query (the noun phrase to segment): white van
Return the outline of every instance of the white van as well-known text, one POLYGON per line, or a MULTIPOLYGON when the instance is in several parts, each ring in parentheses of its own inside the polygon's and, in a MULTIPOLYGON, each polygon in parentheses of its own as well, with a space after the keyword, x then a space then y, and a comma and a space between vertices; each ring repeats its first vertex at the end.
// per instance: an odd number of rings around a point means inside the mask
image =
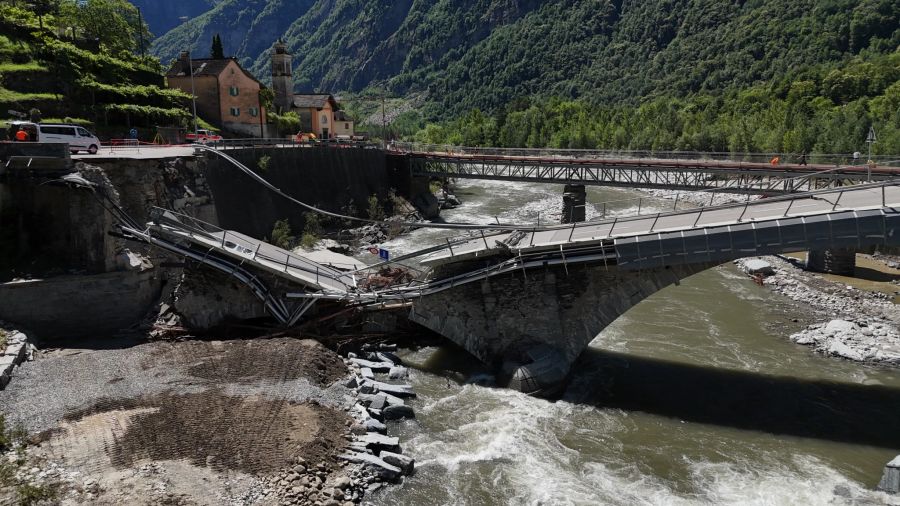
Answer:
POLYGON ((80 126, 67 124, 38 124, 39 134, 39 142, 64 142, 68 143, 72 152, 86 151, 92 154, 96 154, 100 145, 99 139, 92 133, 86 129, 80 126))
POLYGON ((38 124, 21 121, 10 122, 10 136, 14 139, 14 132, 21 127, 29 134, 29 141, 35 142, 56 143, 56 142, 69 144, 70 150, 74 153, 81 151, 86 151, 92 154, 96 154, 100 146, 100 141, 95 135, 83 127, 70 124, 38 124))

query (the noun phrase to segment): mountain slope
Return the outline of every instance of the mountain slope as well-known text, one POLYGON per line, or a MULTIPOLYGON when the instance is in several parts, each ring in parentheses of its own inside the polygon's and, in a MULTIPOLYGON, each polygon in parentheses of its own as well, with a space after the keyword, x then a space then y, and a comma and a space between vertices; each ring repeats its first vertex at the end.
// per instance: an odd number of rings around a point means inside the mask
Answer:
POLYGON ((181 24, 181 17, 193 18, 210 10, 218 0, 131 0, 132 4, 141 9, 142 15, 153 34, 160 35, 164 34, 181 24))
POLYGON ((298 89, 361 91, 368 87, 385 85, 399 95, 426 93, 432 117, 452 115, 474 107, 492 111, 519 98, 537 95, 584 99, 591 103, 632 102, 659 94, 685 95, 745 87, 825 63, 840 63, 859 53, 891 53, 900 43, 900 4, 892 0, 614 0, 561 0, 550 2, 534 0, 437 0, 369 0, 223 0, 210 11, 164 35, 154 43, 153 50, 166 61, 184 47, 194 46, 200 55, 207 53, 212 34, 221 33, 226 52, 235 54, 263 80, 268 80, 268 49, 278 37, 284 37, 295 57, 295 82, 298 89))

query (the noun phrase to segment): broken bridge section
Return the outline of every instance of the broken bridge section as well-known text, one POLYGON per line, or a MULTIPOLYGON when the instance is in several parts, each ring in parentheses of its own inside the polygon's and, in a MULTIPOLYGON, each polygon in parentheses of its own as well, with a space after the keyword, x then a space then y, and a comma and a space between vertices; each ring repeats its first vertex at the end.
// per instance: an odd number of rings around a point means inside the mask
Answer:
POLYGON ((320 299, 347 300, 356 289, 357 279, 354 273, 342 271, 338 267, 353 268, 354 264, 342 266, 317 262, 267 243, 233 231, 224 230, 186 215, 155 207, 151 212, 151 220, 145 228, 138 226, 123 213, 120 217, 121 228, 126 237, 148 243, 197 262, 233 277, 245 285, 263 302, 268 313, 282 324, 293 327, 320 299), (262 274, 286 281, 289 287, 302 289, 307 296, 298 302, 290 301, 282 291, 277 291, 262 274))
MULTIPOLYGON (((185 240, 199 247, 215 251, 241 263, 246 263, 294 283, 298 283, 312 290, 335 294, 344 294, 356 290, 357 280, 353 274, 339 270, 332 265, 327 265, 315 262, 297 254, 237 232, 222 229, 188 216, 157 208, 151 214, 150 231, 175 240, 185 240)), ((354 264, 347 264, 345 268, 353 268, 354 264)))

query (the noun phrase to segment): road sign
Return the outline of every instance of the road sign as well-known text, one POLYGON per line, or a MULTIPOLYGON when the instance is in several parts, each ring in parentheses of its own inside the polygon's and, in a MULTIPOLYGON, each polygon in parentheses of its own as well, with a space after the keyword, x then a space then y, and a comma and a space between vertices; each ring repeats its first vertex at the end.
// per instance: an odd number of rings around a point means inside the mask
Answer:
POLYGON ((386 261, 390 259, 389 251, 385 249, 379 249, 379 257, 384 260, 386 260, 386 261))
POLYGON ((877 142, 876 132, 875 134, 874 126, 870 126, 870 128, 866 141, 868 143, 873 143, 877 142))

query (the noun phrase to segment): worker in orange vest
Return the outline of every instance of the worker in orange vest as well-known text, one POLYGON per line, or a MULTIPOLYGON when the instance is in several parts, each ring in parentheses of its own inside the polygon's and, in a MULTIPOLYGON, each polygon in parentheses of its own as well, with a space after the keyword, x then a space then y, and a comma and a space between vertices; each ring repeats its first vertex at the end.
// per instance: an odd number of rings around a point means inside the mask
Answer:
POLYGON ((779 165, 780 161, 780 157, 778 156, 776 156, 770 160, 770 164, 773 166, 775 166, 779 165))
POLYGON ((18 131, 16 132, 15 136, 15 140, 21 142, 26 142, 29 140, 29 136, 27 132, 25 131, 23 127, 20 127, 18 131))

